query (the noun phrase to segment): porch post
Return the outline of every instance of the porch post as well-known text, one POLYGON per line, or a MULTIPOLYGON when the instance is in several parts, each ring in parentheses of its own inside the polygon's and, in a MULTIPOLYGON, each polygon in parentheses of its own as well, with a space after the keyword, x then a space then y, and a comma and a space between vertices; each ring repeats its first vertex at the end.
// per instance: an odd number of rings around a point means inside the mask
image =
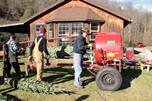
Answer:
MULTIPOLYGON (((28 41, 30 41, 30 34, 28 32, 28 41)), ((28 43, 28 48, 30 45, 30 43, 28 43)))

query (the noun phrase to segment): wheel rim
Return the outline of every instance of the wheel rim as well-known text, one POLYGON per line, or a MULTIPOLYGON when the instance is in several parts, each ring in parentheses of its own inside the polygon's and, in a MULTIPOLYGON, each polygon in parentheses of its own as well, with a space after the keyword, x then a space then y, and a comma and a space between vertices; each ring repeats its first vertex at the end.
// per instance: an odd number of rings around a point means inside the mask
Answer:
POLYGON ((104 74, 102 78, 101 77, 101 81, 102 81, 104 85, 109 85, 109 86, 114 84, 115 83, 115 79, 113 75, 109 73, 108 74, 104 74))

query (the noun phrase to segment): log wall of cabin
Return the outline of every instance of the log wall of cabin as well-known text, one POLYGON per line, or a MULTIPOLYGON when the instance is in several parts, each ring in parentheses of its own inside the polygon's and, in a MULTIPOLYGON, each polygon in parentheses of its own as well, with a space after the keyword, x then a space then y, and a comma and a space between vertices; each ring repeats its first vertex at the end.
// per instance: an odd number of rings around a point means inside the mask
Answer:
MULTIPOLYGON (((73 0, 71 1, 67 2, 61 6, 55 8, 47 14, 41 17, 30 24, 30 40, 33 40, 34 38, 34 24, 37 23, 45 23, 46 20, 57 10, 63 8, 81 7, 88 7, 90 8, 100 16, 105 19, 105 23, 103 24, 101 24, 100 29, 101 32, 115 32, 119 33, 123 35, 124 24, 124 20, 121 19, 111 14, 100 9, 88 4, 83 2, 79 0, 73 0)), ((57 23, 54 23, 54 37, 57 37, 57 23)), ((54 42, 48 42, 48 45, 57 46, 57 40, 54 40, 54 42)), ((85 26, 89 28, 89 23, 84 23, 84 27, 85 26)), ((47 29, 46 36, 48 36, 48 26, 47 24, 47 29)))

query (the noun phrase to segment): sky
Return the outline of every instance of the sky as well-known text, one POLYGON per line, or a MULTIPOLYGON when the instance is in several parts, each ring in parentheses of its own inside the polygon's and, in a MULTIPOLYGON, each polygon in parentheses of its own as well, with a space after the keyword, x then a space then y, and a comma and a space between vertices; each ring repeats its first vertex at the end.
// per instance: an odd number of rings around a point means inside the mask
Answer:
POLYGON ((128 2, 128 1, 133 3, 134 7, 142 6, 144 8, 151 12, 152 12, 152 0, 114 0, 112 1, 122 2, 126 1, 124 2, 128 2))

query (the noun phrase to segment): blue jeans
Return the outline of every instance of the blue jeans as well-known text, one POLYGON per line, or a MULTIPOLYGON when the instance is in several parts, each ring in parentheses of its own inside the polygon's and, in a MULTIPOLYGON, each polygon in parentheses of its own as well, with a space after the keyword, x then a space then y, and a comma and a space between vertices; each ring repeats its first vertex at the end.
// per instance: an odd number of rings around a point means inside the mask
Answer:
POLYGON ((83 55, 78 53, 74 53, 74 60, 73 58, 74 62, 74 65, 75 77, 74 85, 79 85, 81 80, 81 76, 83 65, 83 55))

